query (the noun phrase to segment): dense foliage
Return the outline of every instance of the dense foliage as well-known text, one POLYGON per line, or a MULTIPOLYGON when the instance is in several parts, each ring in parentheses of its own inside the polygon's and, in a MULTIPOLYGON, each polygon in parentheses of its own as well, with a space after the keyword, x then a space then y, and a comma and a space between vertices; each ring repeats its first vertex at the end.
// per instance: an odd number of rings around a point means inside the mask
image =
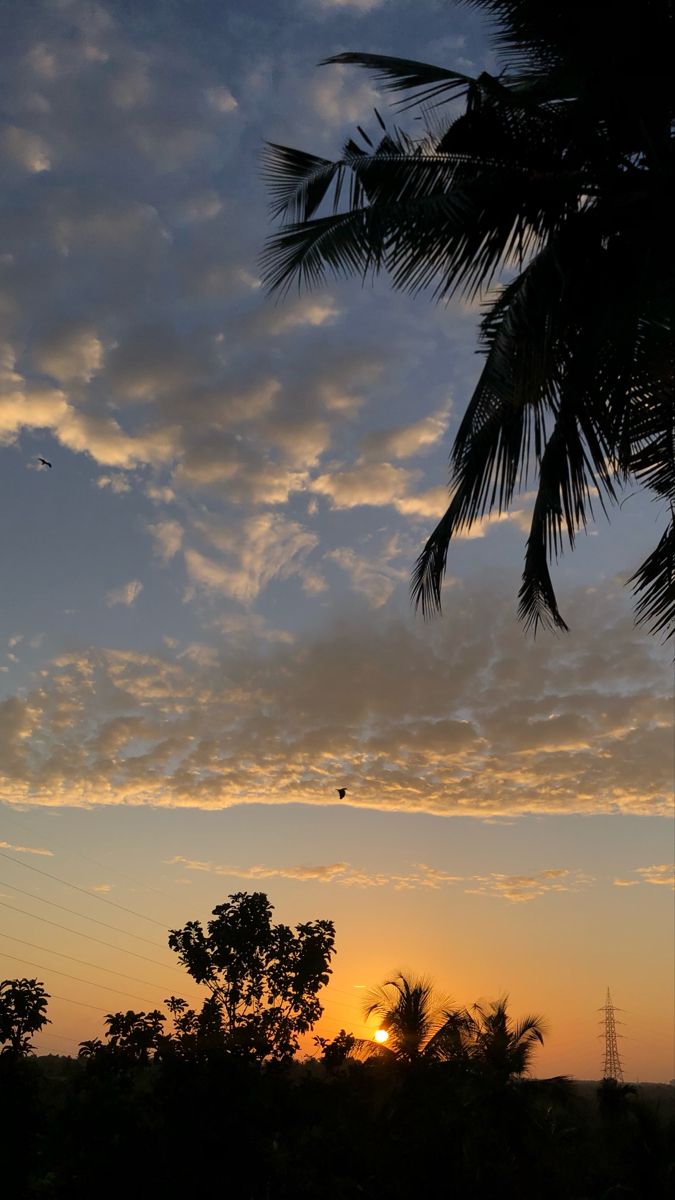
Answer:
POLYGON ((452 446, 449 507, 424 547, 413 580, 413 595, 425 612, 438 608, 450 541, 482 516, 508 510, 516 493, 537 481, 520 596, 520 614, 527 625, 565 628, 550 576, 550 560, 587 525, 595 500, 602 506, 618 501, 624 483, 634 480, 650 489, 667 524, 659 543, 634 575, 638 617, 669 636, 675 627, 675 407, 673 401, 674 212, 673 99, 673 6, 670 0, 644 0, 639 9, 573 0, 465 0, 486 12, 494 24, 501 71, 472 76, 444 67, 368 53, 341 53, 326 61, 365 67, 399 98, 402 110, 417 107, 422 134, 380 124, 377 145, 361 128, 335 161, 285 146, 269 145, 266 162, 275 216, 286 222, 266 247, 262 265, 269 288, 285 290, 294 282, 314 287, 328 274, 365 276, 385 270, 397 289, 484 301, 479 340, 486 360, 452 446))
POLYGON ((673 1173, 673 1103, 667 1111, 638 1090, 609 1085, 585 1091, 562 1080, 501 1082, 476 1064, 464 1068, 448 1063, 422 1062, 412 1069, 392 1060, 350 1061, 333 1067, 319 1062, 262 1065, 231 1056, 206 1058, 202 1063, 176 1056, 145 1063, 115 1056, 82 1060, 56 1058, 0 1059, 0 1150, 3 1166, 3 1193, 15 1200, 118 1200, 119 1196, 177 1198, 200 1195, 236 1195, 249 1200, 360 1200, 409 1200, 410 1196, 430 1193, 459 1200, 605 1200, 613 1197, 667 1200, 673 1173))
MULTIPOLYGON (((300 1035, 311 1029, 323 1012, 317 993, 329 980, 331 958, 334 952, 335 932, 333 922, 318 920, 298 925, 295 931, 283 924, 272 925, 272 907, 264 893, 237 893, 215 908, 206 932, 199 921, 188 922, 183 929, 170 931, 169 944, 196 983, 207 985, 212 995, 211 1013, 220 1015, 225 1045, 229 1052, 261 1061, 268 1059, 282 1061, 291 1057, 298 1049, 300 1035)), ((185 1012, 179 1009, 184 1024, 186 1019, 185 1012)))
POLYGON ((22 1057, 32 1051, 32 1035, 40 1031, 48 1021, 46 1013, 49 996, 41 983, 34 979, 22 979, 0 981, 0 1052, 3 1056, 22 1057))
MULTIPOLYGON (((177 1198, 196 1195, 236 1195, 248 1200, 402 1200, 429 1191, 458 1200, 607 1200, 612 1197, 665 1200, 675 1170, 673 1102, 667 1111, 611 1080, 585 1093, 564 1079, 536 1080, 526 1077, 532 1054, 544 1035, 540 1017, 510 1018, 507 999, 455 1009, 436 1001, 430 981, 399 973, 367 997, 365 1008, 391 1033, 388 1046, 366 1045, 342 1029, 333 1039, 315 1038, 318 1055, 300 1062, 291 1058, 288 1039, 301 1031, 259 1021, 261 1004, 274 1009, 284 992, 296 995, 292 1008, 309 1031, 322 1009, 303 1009, 299 999, 318 1005, 316 994, 326 980, 335 937, 331 921, 289 927, 273 925, 266 895, 238 893, 216 908, 206 934, 196 921, 169 936, 193 976, 212 989, 199 1013, 172 996, 163 1011, 110 1013, 103 1038, 81 1043, 79 1058, 33 1057, 24 1031, 14 1053, 0 1056, 0 1148, 3 1194, 17 1200, 117 1200, 119 1196, 177 1198)), ((30 1023, 45 1022, 45 991, 37 981, 7 980, 1 990, 8 1013, 18 994, 34 1001, 30 1023)))

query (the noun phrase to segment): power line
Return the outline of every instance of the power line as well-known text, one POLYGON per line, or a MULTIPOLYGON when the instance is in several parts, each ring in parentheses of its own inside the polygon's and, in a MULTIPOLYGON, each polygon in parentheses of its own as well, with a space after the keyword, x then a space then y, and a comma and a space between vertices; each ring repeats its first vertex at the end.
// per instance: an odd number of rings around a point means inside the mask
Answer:
POLYGON ((83 960, 59 951, 33 943, 6 933, 2 931, 0 935, 23 945, 65 958, 71 961, 127 979, 161 990, 165 990, 165 985, 129 975, 87 960, 83 960))
POLYGON ((171 969, 180 970, 175 965, 162 963, 145 955, 134 952, 104 940, 74 929, 62 925, 38 914, 34 914, 0 900, 0 905, 12 911, 47 924, 75 935, 120 952, 126 955, 132 956, 156 966, 163 970, 171 969))
MULTIPOLYGON (((109 870, 127 880, 168 899, 172 898, 169 894, 158 889, 149 884, 145 883, 117 867, 111 864, 103 863, 80 850, 76 850, 71 847, 64 846, 64 842, 52 839, 50 830, 49 838, 58 847, 70 857, 75 856, 90 862, 104 870, 109 870)), ((36 831, 31 828, 31 824, 17 817, 10 805, 5 804, 4 809, 18 825, 29 832, 32 836, 36 836, 36 831)))
POLYGON ((101 989, 140 1001, 146 1004, 154 1004, 155 1002, 143 997, 142 997, 92 981, 76 977, 52 967, 47 967, 13 955, 3 952, 5 957, 23 964, 23 965, 33 967, 40 971, 49 972, 53 973, 86 985, 95 986, 101 989))
POLYGON ((156 925, 166 930, 166 924, 101 896, 32 865, 16 859, 0 850, 0 856, 15 864, 51 879, 84 894, 90 899, 94 899, 156 925))
MULTIPOLYGON (((52 992, 49 996, 49 998, 76 1005, 76 1006, 89 1008, 98 1013, 106 1015, 106 1010, 89 1004, 84 1002, 64 997, 52 992)), ((5 956, 9 958, 14 956, 5 956)), ((16 961, 25 961, 23 960, 15 960, 16 961)))
MULTIPOLYGON (((13 884, 0 880, 0 886, 7 886, 20 893, 34 900, 86 920, 129 937, 158 949, 166 950, 166 947, 142 936, 109 924, 98 919, 71 909, 68 907, 26 891, 13 884)), ((90 897, 90 893, 85 893, 90 897)))

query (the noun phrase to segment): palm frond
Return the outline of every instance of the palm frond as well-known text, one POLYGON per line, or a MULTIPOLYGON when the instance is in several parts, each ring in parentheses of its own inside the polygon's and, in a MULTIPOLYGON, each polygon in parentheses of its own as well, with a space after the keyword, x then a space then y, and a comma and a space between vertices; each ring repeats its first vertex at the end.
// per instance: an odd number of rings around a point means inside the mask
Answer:
POLYGON ((371 268, 376 269, 382 266, 386 248, 384 237, 386 231, 378 220, 378 213, 367 208, 346 213, 340 213, 287 226, 275 237, 269 240, 261 256, 263 284, 271 290, 287 291, 293 282, 315 286, 323 281, 327 271, 335 275, 364 274, 371 268))
POLYGON ((370 71, 381 81, 385 90, 397 92, 415 89, 417 94, 411 104, 427 103, 440 97, 450 99, 463 93, 475 81, 469 76, 452 70, 398 57, 356 52, 345 52, 322 60, 318 65, 355 65, 370 71))
POLYGON ((268 142, 263 149, 263 175, 272 197, 271 212, 273 219, 286 216, 295 221, 306 221, 314 215, 322 203, 340 168, 340 164, 299 150, 268 142))
POLYGON ((636 616, 638 623, 647 625, 652 633, 661 633, 667 629, 666 640, 675 635, 675 517, 667 528, 655 549, 629 580, 635 594, 639 598, 636 607, 636 616))

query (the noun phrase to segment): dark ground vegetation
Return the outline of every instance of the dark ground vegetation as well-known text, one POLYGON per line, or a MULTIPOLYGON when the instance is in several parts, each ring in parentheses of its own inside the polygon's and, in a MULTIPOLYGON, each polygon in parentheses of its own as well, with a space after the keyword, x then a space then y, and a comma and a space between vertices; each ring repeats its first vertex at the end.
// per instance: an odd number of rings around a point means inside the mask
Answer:
POLYGON ((608 1083, 583 1090, 563 1080, 495 1082, 488 1073, 458 1070, 447 1064, 348 1061, 330 1068, 320 1062, 262 1065, 218 1054, 196 1062, 173 1055, 146 1064, 113 1054, 91 1059, 49 1058, 0 1059, 0 1119, 4 1195, 15 1200, 43 1197, 82 1200, 130 1197, 236 1196, 253 1200, 305 1197, 392 1199, 429 1194, 473 1200, 492 1198, 571 1200, 629 1197, 652 1200, 673 1195, 673 1088, 662 1087, 663 1098, 608 1083))

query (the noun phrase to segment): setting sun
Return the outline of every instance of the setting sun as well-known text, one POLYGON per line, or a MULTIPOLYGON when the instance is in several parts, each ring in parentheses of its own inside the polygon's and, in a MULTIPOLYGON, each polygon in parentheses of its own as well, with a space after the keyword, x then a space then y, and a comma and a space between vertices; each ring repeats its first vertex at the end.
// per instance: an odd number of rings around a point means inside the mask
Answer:
POLYGON ((389 1035, 387 1031, 383 1029, 379 1029, 375 1031, 374 1040, 378 1043, 383 1044, 387 1042, 389 1038, 389 1035))

